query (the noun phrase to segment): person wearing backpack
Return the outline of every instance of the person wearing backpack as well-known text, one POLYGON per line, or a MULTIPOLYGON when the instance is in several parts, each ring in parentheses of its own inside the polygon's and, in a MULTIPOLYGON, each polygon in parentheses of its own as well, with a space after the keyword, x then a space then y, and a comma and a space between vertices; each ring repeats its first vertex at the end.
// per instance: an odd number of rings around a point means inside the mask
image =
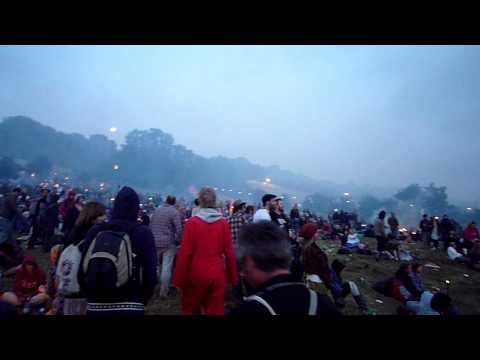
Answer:
POLYGON ((246 280, 255 290, 255 294, 247 297, 245 301, 231 311, 228 315, 238 316, 296 315, 300 316, 309 315, 325 317, 341 315, 332 302, 327 296, 311 290, 302 282, 298 282, 288 269, 292 259, 288 239, 284 231, 270 221, 260 221, 256 223, 244 225, 240 232, 238 257, 246 280))
POLYGON ((137 222, 139 207, 139 198, 136 192, 130 187, 123 187, 116 196, 111 216, 111 220, 107 223, 94 226, 86 235, 80 266, 78 279, 81 291, 85 293, 87 301, 87 315, 95 316, 114 315, 144 315, 145 306, 152 296, 157 282, 157 256, 154 238, 152 232, 148 227, 137 222))
POLYGON ((86 302, 85 295, 81 292, 78 281, 78 271, 84 247, 84 241, 89 230, 94 226, 105 222, 106 218, 106 209, 104 205, 96 202, 88 202, 81 211, 73 228, 70 232, 69 236, 66 241, 64 249, 60 256, 56 272, 56 276, 58 283, 58 292, 63 301, 63 315, 84 315, 86 312, 86 302))

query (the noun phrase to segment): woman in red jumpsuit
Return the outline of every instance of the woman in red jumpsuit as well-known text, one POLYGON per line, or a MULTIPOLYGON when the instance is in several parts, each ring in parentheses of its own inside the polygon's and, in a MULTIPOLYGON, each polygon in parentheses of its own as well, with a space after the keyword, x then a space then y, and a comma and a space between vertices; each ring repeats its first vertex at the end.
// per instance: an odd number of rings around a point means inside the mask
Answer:
POLYGON ((224 315, 225 290, 227 281, 236 286, 238 279, 237 266, 232 243, 230 227, 227 221, 216 209, 216 195, 214 190, 210 188, 203 188, 199 194, 200 209, 198 213, 187 221, 184 229, 181 247, 176 260, 176 267, 173 280, 173 285, 182 290, 182 314, 187 315, 224 315))

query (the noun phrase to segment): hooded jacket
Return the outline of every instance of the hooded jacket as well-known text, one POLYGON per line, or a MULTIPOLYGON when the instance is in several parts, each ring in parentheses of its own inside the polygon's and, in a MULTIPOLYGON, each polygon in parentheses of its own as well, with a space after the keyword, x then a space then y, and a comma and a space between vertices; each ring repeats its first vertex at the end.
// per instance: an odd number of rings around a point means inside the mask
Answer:
POLYGON ((464 234, 464 239, 471 242, 475 239, 480 239, 480 234, 478 228, 473 224, 469 224, 467 228, 465 229, 464 234))
POLYGON ((237 266, 233 248, 231 233, 229 225, 226 219, 215 209, 205 208, 201 208, 196 215, 187 221, 184 230, 180 250, 177 257, 176 267, 173 279, 173 286, 180 288, 194 286, 200 287, 204 286, 206 287, 217 281, 224 282, 227 280, 234 285, 238 282, 237 266))
POLYGON ((146 304, 153 294, 154 289, 157 283, 156 266, 157 268, 157 257, 154 238, 150 229, 146 226, 137 223, 137 217, 139 210, 139 198, 136 192, 131 187, 123 187, 117 195, 112 212, 111 219, 107 224, 100 224, 93 227, 86 235, 81 263, 82 265, 88 248, 99 232, 106 230, 110 227, 114 227, 122 231, 129 233, 132 247, 132 251, 136 256, 136 263, 140 268, 143 280, 142 284, 129 282, 122 290, 121 294, 108 298, 99 298, 97 294, 89 292, 84 281, 84 277, 83 266, 80 267, 78 280, 82 292, 84 292, 89 303, 111 303, 130 302, 146 304))
POLYGON ((42 285, 46 285, 47 281, 45 272, 39 267, 35 257, 31 256, 26 256, 22 264, 21 268, 17 270, 14 291, 17 296, 21 302, 31 298, 39 293, 38 288, 42 285), (28 273, 26 269, 26 264, 33 264, 34 268, 33 273, 28 273))

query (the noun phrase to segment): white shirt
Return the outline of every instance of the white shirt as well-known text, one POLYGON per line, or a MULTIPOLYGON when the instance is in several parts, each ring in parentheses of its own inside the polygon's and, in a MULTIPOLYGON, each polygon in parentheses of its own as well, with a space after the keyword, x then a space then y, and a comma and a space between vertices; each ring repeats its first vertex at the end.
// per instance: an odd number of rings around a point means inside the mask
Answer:
POLYGON ((361 241, 358 238, 357 234, 349 234, 348 237, 347 243, 353 245, 357 244, 361 241))
POLYGON ((260 209, 256 211, 254 215, 253 220, 254 223, 265 220, 267 221, 271 221, 271 218, 269 213, 268 210, 264 209, 260 209))
POLYGON ((462 256, 462 254, 461 254, 455 250, 456 249, 451 246, 447 248, 447 252, 448 256, 451 260, 455 260, 457 258, 462 256))

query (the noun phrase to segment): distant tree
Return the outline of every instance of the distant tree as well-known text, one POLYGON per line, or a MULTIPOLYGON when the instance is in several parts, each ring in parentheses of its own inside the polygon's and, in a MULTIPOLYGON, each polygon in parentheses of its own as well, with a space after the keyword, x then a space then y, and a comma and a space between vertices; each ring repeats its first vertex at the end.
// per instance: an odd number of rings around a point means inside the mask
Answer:
POLYGON ((422 188, 417 184, 412 184, 399 191, 394 197, 399 200, 404 201, 412 201, 416 199, 420 196, 422 192, 422 188))
POLYGON ((19 165, 9 157, 4 157, 0 158, 0 179, 15 179, 18 177, 18 173, 22 170, 22 167, 19 165))
POLYGON ((445 186, 437 187, 432 183, 427 187, 423 189, 425 189, 425 193, 423 202, 423 206, 428 212, 433 213, 444 213, 448 208, 448 197, 446 192, 447 188, 445 186))
POLYGON ((49 174, 52 169, 53 165, 49 158, 45 156, 39 156, 29 163, 26 166, 27 171, 38 174, 42 176, 45 176, 49 174))

